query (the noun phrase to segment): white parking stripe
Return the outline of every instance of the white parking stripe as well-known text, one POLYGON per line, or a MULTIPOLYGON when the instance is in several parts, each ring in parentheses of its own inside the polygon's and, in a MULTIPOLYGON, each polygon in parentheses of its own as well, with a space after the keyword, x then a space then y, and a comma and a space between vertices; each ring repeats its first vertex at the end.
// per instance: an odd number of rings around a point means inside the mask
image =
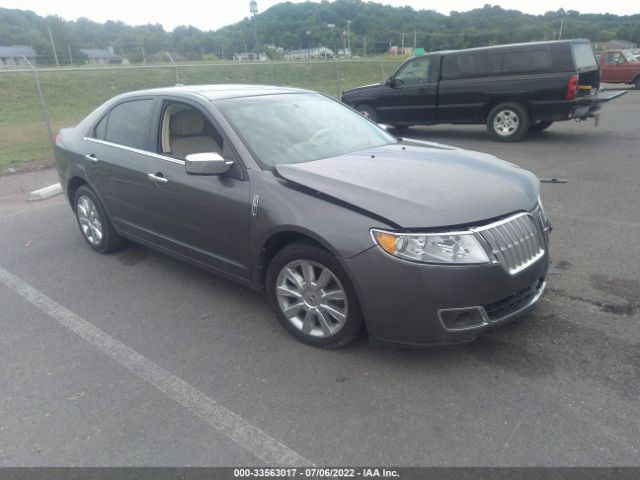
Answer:
POLYGON ((165 370, 129 347, 121 343, 92 324, 51 299, 0 266, 0 281, 39 309, 122 365, 131 372, 143 379, 174 400, 270 466, 295 466, 314 465, 310 461, 236 414, 213 400, 186 382, 165 370))

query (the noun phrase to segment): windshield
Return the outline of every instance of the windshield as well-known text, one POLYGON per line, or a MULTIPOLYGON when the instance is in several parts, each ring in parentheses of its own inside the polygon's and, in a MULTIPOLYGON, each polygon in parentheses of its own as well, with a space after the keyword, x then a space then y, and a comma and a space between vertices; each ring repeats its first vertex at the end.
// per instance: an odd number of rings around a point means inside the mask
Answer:
POLYGON ((216 105, 254 156, 266 169, 282 164, 302 163, 389 144, 397 142, 395 138, 357 113, 337 102, 320 94, 289 94, 269 95, 216 101, 216 105))
POLYGON ((622 53, 627 61, 630 62, 634 63, 638 61, 635 55, 629 50, 624 50, 622 53))

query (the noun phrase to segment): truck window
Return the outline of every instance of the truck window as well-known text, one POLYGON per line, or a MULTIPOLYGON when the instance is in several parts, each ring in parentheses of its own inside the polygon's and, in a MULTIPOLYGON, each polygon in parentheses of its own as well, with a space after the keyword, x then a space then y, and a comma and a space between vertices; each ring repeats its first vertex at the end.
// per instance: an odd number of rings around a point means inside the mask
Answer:
POLYGON ((466 76, 496 74, 501 71, 504 53, 477 52, 476 53, 458 54, 449 55, 444 59, 442 78, 449 79, 466 76))
POLYGON ((609 53, 605 54, 604 63, 608 65, 614 65, 619 64, 622 57, 620 53, 621 52, 607 52, 609 53))
POLYGON ((523 71, 542 70, 548 68, 551 64, 551 58, 548 49, 538 49, 534 50, 506 52, 503 63, 503 71, 514 72, 523 71))
POLYGON ((428 77, 429 61, 429 57, 421 57, 407 63, 398 70, 394 76, 395 80, 402 85, 410 85, 414 84, 425 83, 428 77))
POLYGON ((577 69, 579 71, 597 68, 597 61, 591 45, 590 43, 572 43, 572 47, 577 69))

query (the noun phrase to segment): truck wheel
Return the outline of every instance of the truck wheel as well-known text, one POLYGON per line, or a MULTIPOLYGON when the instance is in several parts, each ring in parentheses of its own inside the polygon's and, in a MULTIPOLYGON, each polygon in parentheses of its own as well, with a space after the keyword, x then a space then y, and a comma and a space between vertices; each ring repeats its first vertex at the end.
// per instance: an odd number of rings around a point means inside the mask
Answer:
POLYGON ((529 132, 540 132, 546 129, 550 126, 552 125, 553 121, 538 121, 533 123, 531 123, 529 128, 529 132))
POLYGON ((636 90, 640 90, 640 76, 638 76, 635 80, 634 87, 636 90))
POLYGON ((377 114, 374 108, 366 104, 362 104, 357 107, 356 110, 360 113, 366 118, 374 122, 377 122, 377 114))
POLYGON ((491 110, 487 118, 487 129, 490 136, 494 140, 507 142, 521 140, 529 130, 529 118, 528 113, 524 107, 517 103, 502 103, 491 110))

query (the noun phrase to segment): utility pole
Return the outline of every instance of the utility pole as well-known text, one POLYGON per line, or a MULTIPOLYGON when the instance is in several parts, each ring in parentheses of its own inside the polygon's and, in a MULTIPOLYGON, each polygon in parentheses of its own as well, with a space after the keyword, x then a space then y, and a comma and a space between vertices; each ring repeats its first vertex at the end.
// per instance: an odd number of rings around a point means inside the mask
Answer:
MULTIPOLYGON (((254 37, 255 47, 254 52, 257 57, 258 54, 258 45, 257 22, 257 16, 258 10, 257 1, 255 0, 251 0, 250 3, 250 11, 253 15, 253 19, 254 37)), ((255 56, 253 60, 256 60, 255 56)))
POLYGON ((56 67, 59 67, 59 64, 57 55, 54 43, 51 27, 49 26, 48 25, 48 30, 51 46, 53 53, 56 65, 56 67))
POLYGON ((73 65, 73 59, 71 51, 70 45, 68 45, 68 50, 70 61, 70 65, 73 65))
POLYGON ((364 55, 362 56, 366 57, 367 55, 367 40, 366 35, 363 40, 364 42, 364 55))
POLYGON ((141 46, 142 55, 143 63, 147 64, 146 63, 146 58, 145 54, 144 47, 141 46))
POLYGON ((348 20, 347 23, 347 47, 349 52, 349 56, 351 56, 351 55, 350 28, 351 20, 348 20))
POLYGON ((559 38, 557 39, 561 40, 562 38, 562 32, 563 28, 564 16, 561 16, 561 21, 559 33, 559 38))
POLYGON ((401 55, 404 56, 404 39, 405 35, 403 31, 402 35, 401 48, 401 55))

